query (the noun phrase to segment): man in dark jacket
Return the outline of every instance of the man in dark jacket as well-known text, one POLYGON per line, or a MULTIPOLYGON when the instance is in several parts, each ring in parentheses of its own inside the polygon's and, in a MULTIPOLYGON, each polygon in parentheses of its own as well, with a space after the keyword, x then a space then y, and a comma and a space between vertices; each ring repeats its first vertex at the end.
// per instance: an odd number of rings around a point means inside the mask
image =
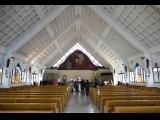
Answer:
POLYGON ((85 95, 85 83, 83 79, 80 83, 81 87, 81 94, 84 95, 85 95))
POLYGON ((77 79, 74 83, 74 87, 77 93, 79 92, 78 87, 79 83, 77 79))
POLYGON ((88 80, 86 82, 85 88, 86 86, 86 94, 88 97, 89 93, 90 84, 88 80))

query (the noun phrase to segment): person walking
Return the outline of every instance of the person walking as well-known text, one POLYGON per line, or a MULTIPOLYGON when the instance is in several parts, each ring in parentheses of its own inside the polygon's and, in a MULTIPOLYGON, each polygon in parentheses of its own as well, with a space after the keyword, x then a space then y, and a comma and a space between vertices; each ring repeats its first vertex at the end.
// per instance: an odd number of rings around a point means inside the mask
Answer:
POLYGON ((70 81, 69 87, 70 86, 71 93, 73 93, 74 89, 74 85, 73 81, 74 80, 70 81))
POLYGON ((79 84, 78 80, 77 79, 74 83, 74 87, 76 92, 79 92, 78 88, 79 84))
POLYGON ((86 95, 89 96, 89 92, 90 84, 88 80, 86 82, 85 88, 86 86, 86 95))
POLYGON ((85 95, 85 83, 83 79, 82 80, 80 83, 81 87, 81 94, 84 95, 85 95))

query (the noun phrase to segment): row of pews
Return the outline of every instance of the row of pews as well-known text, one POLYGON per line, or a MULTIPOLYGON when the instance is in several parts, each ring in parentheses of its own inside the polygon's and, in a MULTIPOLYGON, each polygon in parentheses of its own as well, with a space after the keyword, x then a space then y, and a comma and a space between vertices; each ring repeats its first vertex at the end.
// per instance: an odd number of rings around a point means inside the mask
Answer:
POLYGON ((68 89, 68 86, 45 86, 41 87, 31 86, 20 86, 22 87, 7 88, 9 89, 3 88, 1 88, 0 91, 0 113, 62 113, 67 102, 70 96, 70 93, 68 89))
POLYGON ((98 109, 99 109, 101 113, 160 113, 160 89, 158 88, 139 87, 135 86, 111 86, 107 85, 109 86, 103 86, 99 88, 91 88, 90 91, 90 96, 92 100, 96 105, 98 109))

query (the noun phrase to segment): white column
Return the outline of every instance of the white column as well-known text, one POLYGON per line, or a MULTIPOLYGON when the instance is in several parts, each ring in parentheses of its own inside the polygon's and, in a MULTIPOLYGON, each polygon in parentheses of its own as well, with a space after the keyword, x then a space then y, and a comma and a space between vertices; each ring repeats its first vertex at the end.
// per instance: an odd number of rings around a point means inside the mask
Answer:
POLYGON ((129 66, 127 61, 124 61, 124 71, 125 75, 124 73, 124 79, 125 83, 129 83, 129 66), (125 72, 125 65, 127 68, 127 72, 125 72))
POLYGON ((10 88, 10 72, 9 68, 3 68, 3 72, 2 85, 3 88, 10 88))
POLYGON ((113 76, 113 80, 114 86, 116 81, 115 80, 114 68, 112 71, 113 76))
POLYGON ((154 85, 153 75, 152 71, 153 65, 152 67, 153 63, 153 59, 151 55, 146 54, 144 55, 145 57, 145 62, 144 60, 145 64, 145 69, 147 77, 146 83, 146 87, 153 87, 154 85), (149 68, 147 68, 146 63, 146 59, 150 60, 149 61, 149 68))
POLYGON ((112 65, 113 69, 113 77, 114 85, 117 85, 118 83, 118 76, 117 69, 113 66, 112 65))
POLYGON ((118 83, 118 75, 115 71, 115 74, 113 74, 114 85, 117 85, 118 83))
POLYGON ((27 85, 31 85, 31 82, 30 77, 28 72, 27 74, 27 78, 26 83, 27 85))

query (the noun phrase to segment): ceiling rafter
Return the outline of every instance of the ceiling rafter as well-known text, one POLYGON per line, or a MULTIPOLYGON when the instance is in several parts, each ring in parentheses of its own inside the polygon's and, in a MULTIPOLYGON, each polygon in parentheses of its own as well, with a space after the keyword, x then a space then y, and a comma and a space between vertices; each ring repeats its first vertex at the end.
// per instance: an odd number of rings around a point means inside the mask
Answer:
MULTIPOLYGON (((112 60, 107 59, 107 57, 105 57, 105 56, 102 52, 101 50, 96 49, 96 52, 103 57, 103 59, 107 62, 112 65, 112 60)), ((90 44, 90 45, 93 49, 95 46, 96 45, 92 44, 89 43, 88 39, 86 38, 82 35, 80 36, 89 44, 90 44)), ((111 59, 111 58, 110 57, 110 59, 111 59)))
POLYGON ((112 27, 110 26, 108 27, 106 27, 105 31, 103 33, 102 37, 105 38, 106 38, 108 34, 112 27))
MULTIPOLYGON (((122 11, 125 6, 123 5, 119 5, 116 9, 113 15, 115 18, 118 18, 122 11)), ((102 38, 106 38, 106 37, 111 29, 112 28, 110 24, 109 27, 107 26, 102 36, 104 37, 102 38)))
POLYGON ((28 42, 37 34, 46 26, 52 21, 66 9, 67 9, 69 5, 66 5, 59 7, 55 12, 51 12, 47 17, 43 17, 40 21, 36 23, 29 29, 23 34, 18 37, 17 40, 16 39, 14 43, 12 43, 12 45, 8 47, 7 52, 8 53, 14 52, 16 51, 23 46, 28 42))
POLYGON ((44 15, 44 14, 41 8, 40 9, 40 5, 33 5, 33 7, 37 13, 40 18, 41 19, 44 15))
MULTIPOLYGON (((43 49, 39 50, 39 53, 35 51, 36 54, 34 60, 37 62, 45 60, 44 64, 48 64, 50 60, 54 58, 54 57, 58 53, 62 54, 69 46, 65 46, 65 44, 69 44, 70 40, 75 37, 75 39, 81 37, 86 40, 81 41, 82 40, 76 40, 76 42, 82 42, 84 41, 83 46, 88 46, 84 44, 88 44, 90 46, 89 49, 94 46, 94 49, 97 49, 95 53, 103 57, 104 60, 107 60, 107 56, 111 57, 110 63, 113 64, 116 59, 126 61, 124 60, 134 55, 131 53, 135 52, 137 55, 140 49, 143 53, 153 54, 160 51, 159 36, 159 28, 158 24, 153 24, 149 21, 154 21, 158 23, 159 15, 158 16, 160 6, 159 5, 143 7, 142 6, 144 14, 138 14, 138 10, 140 11, 141 5, 140 7, 136 6, 131 9, 130 6, 121 5, 117 6, 107 5, 104 7, 107 9, 103 9, 103 6, 97 6, 90 5, 86 6, 86 11, 84 6, 78 5, 74 5, 74 10, 68 13, 74 13, 72 14, 78 18, 75 21, 67 20, 66 17, 70 17, 71 15, 67 13, 66 16, 61 15, 60 19, 55 20, 56 16, 58 16, 67 9, 71 5, 65 6, 58 6, 51 10, 51 8, 55 6, 46 6, 45 13, 43 7, 44 6, 34 5, 31 6, 35 13, 37 12, 36 16, 42 18, 38 21, 34 21, 37 23, 28 29, 22 27, 25 32, 20 34, 20 36, 15 40, 11 41, 9 47, 4 48, 8 54, 17 52, 17 50, 23 46, 27 46, 26 43, 32 40, 35 35, 40 33, 38 32, 44 28, 48 32, 47 36, 50 36, 51 38, 55 38, 54 42, 48 46, 43 49), (144 32, 141 35, 142 29, 145 25, 140 24, 136 23, 141 27, 136 26, 134 21, 138 20, 137 15, 141 17, 143 22, 148 22, 152 29, 148 29, 151 33, 144 32), (73 23, 76 27, 76 33, 69 35, 72 36, 65 39, 66 35, 63 35, 63 32, 68 30, 68 28, 72 26, 70 24, 65 28, 65 23, 73 23), (50 21, 56 21, 53 25, 58 23, 57 32, 54 32, 55 29, 49 25, 50 21), (84 26, 89 32, 80 32, 80 25, 84 26), (45 59, 47 55, 50 56, 50 54, 54 49, 56 52, 52 54, 52 58, 45 59), (136 29, 127 29, 131 22, 136 29), (140 33, 139 36, 144 37, 144 41, 138 37, 136 37, 138 33, 140 33), (145 33, 149 34, 153 34, 153 39, 152 40, 150 35, 144 36, 145 33), (153 47, 147 47, 147 44, 150 44, 154 42, 153 47), (63 21, 64 19, 66 20, 64 23, 59 25, 59 21, 63 21), (133 51, 131 47, 135 48, 138 51, 133 51), (125 19, 129 19, 126 26, 125 21, 126 21, 125 19), (124 22, 119 21, 119 17, 125 18, 120 20, 124 22), (158 14, 153 14, 154 12, 156 10, 158 14), (62 40, 56 39, 60 36, 62 40), (61 49, 56 49, 62 45, 61 49), (140 32, 134 32, 133 30, 137 31, 139 30, 140 32), (66 41, 64 45, 62 41, 66 41), (144 17, 152 19, 145 19, 144 17), (61 32, 62 27, 64 31, 61 32), (116 42, 120 44, 115 45, 116 42), (155 37, 158 41, 154 40, 155 37), (152 6, 155 9, 151 9, 152 6), (152 14, 146 14, 152 12, 152 14), (87 10, 88 8, 91 10, 87 10), (51 48, 50 50, 47 48, 51 48), (130 43, 128 44, 125 43, 130 43)), ((38 49, 35 48, 40 46, 40 42, 39 39, 36 45, 32 45, 36 47, 31 47, 33 51, 38 49)), ((35 53, 31 53, 30 49, 24 49, 24 54, 22 53, 25 57, 25 52, 33 54, 35 53)), ((17 17, 13 18, 18 24, 17 17)), ((31 62, 33 59, 31 57, 31 62)), ((17 29, 17 33, 19 32, 17 29)), ((45 42, 47 41, 42 41, 45 42)))
POLYGON ((125 6, 126 5, 119 5, 116 9, 116 10, 113 15, 115 18, 118 18, 125 6))
POLYGON ((133 34, 132 34, 128 31, 120 24, 114 19, 110 16, 109 16, 106 14, 96 6, 94 5, 88 5, 93 11, 107 23, 111 25, 116 31, 126 38, 126 40, 130 43, 136 48, 145 53, 149 53, 144 44, 136 39, 133 34))
POLYGON ((160 44, 159 44, 154 47, 149 49, 149 53, 152 54, 156 53, 156 52, 160 51, 160 44))
POLYGON ((82 10, 81 5, 76 5, 75 8, 75 13, 78 18, 81 16, 81 8, 82 10))
POLYGON ((61 54, 58 54, 61 52, 57 52, 54 56, 50 58, 46 64, 48 66, 52 66, 60 59, 64 56, 69 49, 77 43, 76 39, 75 41, 76 37, 76 35, 72 40, 68 40, 70 41, 62 48, 60 48, 65 50, 65 52, 63 52, 63 50, 61 54), (56 56, 56 57, 55 58, 55 56, 56 56), (57 56, 58 56, 58 57, 57 58, 57 56))
MULTIPOLYGON (((111 66, 106 60, 105 62, 103 57, 102 59, 102 56, 95 51, 96 50, 92 48, 94 47, 90 47, 92 46, 90 45, 84 40, 82 40, 82 37, 78 36, 80 37, 76 36, 76 38, 75 38, 69 42, 68 43, 63 49, 65 49, 65 51, 69 51, 72 47, 73 46, 77 43, 81 44, 84 48, 85 49, 94 57, 101 63, 106 67, 109 68, 111 68, 111 66)), ((53 59, 53 57, 47 64, 47 66, 52 66, 53 64, 54 63, 55 63, 66 54, 65 53, 64 51, 63 54, 61 54, 58 58, 54 59, 56 58, 53 59)))
MULTIPOLYGON (((96 52, 100 54, 104 59, 104 60, 108 61, 112 66, 112 62, 115 61, 109 56, 111 55, 108 56, 107 54, 107 56, 103 53, 105 52, 100 49, 96 49, 96 52), (105 56, 106 56, 106 57, 105 58, 105 56)), ((82 34, 84 33, 80 33, 80 35, 85 41, 86 39, 86 42, 92 46, 94 49, 96 45, 92 43, 92 42, 87 39, 89 38, 85 38, 87 37, 82 34)), ((102 42, 104 41, 100 41, 99 44, 100 45, 104 45, 106 44, 102 42)), ((117 57, 119 56, 115 56, 119 59, 122 59, 117 57)), ((111 52, 113 51, 109 49, 111 52)), ((101 49, 101 46, 100 47, 101 49)))
POLYGON ((89 45, 86 41, 88 40, 85 40, 81 35, 81 38, 78 42, 90 53, 92 53, 90 54, 94 57, 101 63, 106 67, 111 67, 111 64, 107 61, 103 55, 99 54, 98 53, 96 49, 94 49, 94 48, 90 43, 89 45))
MULTIPOLYGON (((62 45, 61 43, 61 45, 57 47, 57 49, 54 53, 53 55, 52 53, 49 57, 48 55, 48 59, 47 57, 43 62, 43 64, 45 64, 53 57, 54 57, 55 53, 60 52, 61 52, 62 48, 71 40, 66 40, 65 43, 64 41, 62 45)), ((55 41, 56 41, 62 37, 64 35, 60 34, 62 35, 58 37, 55 41)), ((70 30, 68 29, 64 31, 66 31, 66 33, 70 30)), ((74 28, 74 25, 70 27, 71 30, 73 26, 74 28)), ((71 36, 73 38, 76 36, 73 36, 75 35, 71 36)), ((65 34, 65 33, 64 32, 64 34, 65 34)))
POLYGON ((46 30, 49 34, 52 39, 55 35, 49 26, 48 27, 47 25, 46 30))
MULTIPOLYGON (((37 60, 39 56, 40 57, 51 45, 52 47, 52 44, 55 44, 57 48, 59 48, 59 46, 57 42, 57 40, 58 40, 68 31, 75 25, 76 21, 75 19, 75 23, 74 21, 70 26, 67 27, 69 28, 65 29, 55 40, 54 39, 52 43, 49 43, 51 44, 47 46, 47 48, 45 48, 35 59, 34 57, 34 61, 33 59, 32 62, 33 64, 35 60, 36 62, 36 58, 37 60)), ((57 51, 61 51, 61 49, 57 49, 59 50, 57 51)))
MULTIPOLYGON (((112 50, 113 53, 117 56, 119 57, 117 58, 124 59, 122 57, 117 54, 114 50, 109 47, 111 46, 109 46, 105 43, 104 42, 103 38, 100 37, 95 34, 91 29, 86 26, 80 21, 79 21, 83 27, 87 28, 87 30, 93 35, 97 37, 95 38, 98 38, 101 42, 101 44, 99 42, 99 45, 103 44, 104 44, 111 50, 112 50)), ((83 36, 82 33, 81 35, 83 36)), ((97 45, 97 47, 98 47, 98 46, 97 45)))
POLYGON ((17 58, 23 61, 28 62, 28 58, 24 56, 17 53, 13 53, 12 55, 17 58))

